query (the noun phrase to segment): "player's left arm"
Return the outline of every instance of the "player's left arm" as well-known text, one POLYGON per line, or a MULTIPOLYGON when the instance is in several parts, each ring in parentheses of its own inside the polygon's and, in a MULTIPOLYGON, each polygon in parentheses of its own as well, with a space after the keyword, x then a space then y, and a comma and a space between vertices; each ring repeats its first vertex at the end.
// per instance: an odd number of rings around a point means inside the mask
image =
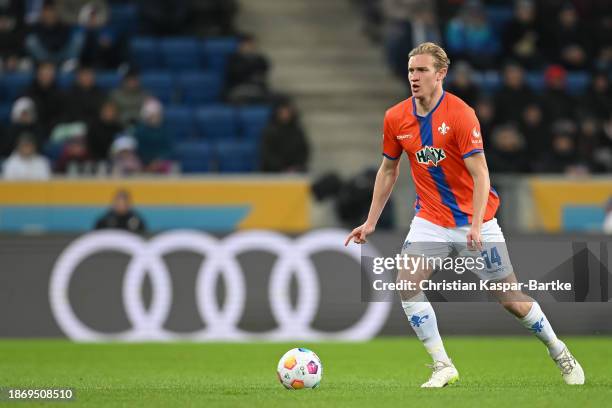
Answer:
POLYGON ((473 248, 472 241, 477 249, 482 249, 481 229, 487 204, 490 187, 490 182, 489 173, 485 157, 483 153, 479 152, 463 159, 469 172, 472 177, 474 186, 473 191, 473 205, 472 224, 467 236, 467 243, 473 248))
POLYGON ((480 132, 480 126, 474 110, 467 106, 458 113, 455 125, 455 136, 458 147, 467 168, 473 180, 472 223, 470 230, 467 236, 467 243, 472 248, 476 247, 482 249, 481 229, 487 204, 490 185, 489 174, 487 165, 484 154, 484 149, 482 139, 480 132))

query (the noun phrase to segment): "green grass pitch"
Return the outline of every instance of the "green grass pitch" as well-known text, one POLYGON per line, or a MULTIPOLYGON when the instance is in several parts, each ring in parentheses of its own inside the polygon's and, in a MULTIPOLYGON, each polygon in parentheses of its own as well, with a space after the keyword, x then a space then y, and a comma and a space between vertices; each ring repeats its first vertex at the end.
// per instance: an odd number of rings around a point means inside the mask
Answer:
MULTIPOLYGON (((385 338, 363 343, 258 343, 242 344, 212 343, 78 344, 57 340, 0 341, 0 387, 71 387, 75 389, 76 400, 60 406, 123 407, 145 406, 254 407, 379 407, 384 406, 423 407, 556 407, 560 406, 603 407, 612 405, 612 337, 577 337, 564 339, 584 367, 587 383, 583 386, 567 386, 541 344, 532 337, 446 337, 446 346, 460 373, 460 382, 442 389, 419 389, 420 384, 428 378, 429 371, 424 365, 429 359, 420 343, 412 335, 401 338, 385 338), (323 378, 320 388, 313 390, 288 391, 278 383, 275 370, 278 360, 283 353, 296 346, 310 347, 321 357, 324 367, 323 378)), ((11 402, 10 406, 41 406, 41 403, 11 402)))

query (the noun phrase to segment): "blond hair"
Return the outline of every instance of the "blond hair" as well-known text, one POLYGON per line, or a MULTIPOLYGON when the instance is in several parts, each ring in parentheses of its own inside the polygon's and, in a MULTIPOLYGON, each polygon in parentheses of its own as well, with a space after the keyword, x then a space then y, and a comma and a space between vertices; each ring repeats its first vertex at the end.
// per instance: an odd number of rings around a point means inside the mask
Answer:
POLYGON ((408 58, 418 55, 431 55, 434 60, 434 66, 437 71, 443 68, 448 68, 450 64, 450 60, 447 55, 444 49, 438 45, 434 43, 430 42, 426 42, 419 45, 412 50, 409 54, 408 58))

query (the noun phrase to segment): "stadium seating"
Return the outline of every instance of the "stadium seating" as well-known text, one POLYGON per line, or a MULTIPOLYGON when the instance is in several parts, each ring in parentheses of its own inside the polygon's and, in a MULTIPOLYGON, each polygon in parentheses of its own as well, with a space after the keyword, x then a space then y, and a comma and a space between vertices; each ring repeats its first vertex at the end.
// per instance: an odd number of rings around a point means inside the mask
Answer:
POLYGON ((183 37, 181 38, 166 38, 159 41, 159 49, 164 66, 168 69, 175 70, 198 69, 204 69, 203 55, 200 51, 200 41, 193 37, 183 37))
POLYGON ((183 173, 199 173, 213 171, 213 149, 211 144, 205 141, 193 141, 191 142, 187 142, 177 143, 174 149, 177 161, 179 162, 183 173))
POLYGON ((96 83, 99 87, 108 91, 119 86, 121 80, 121 76, 117 72, 111 71, 98 71, 96 74, 96 83))
POLYGON ((235 109, 230 107, 229 106, 210 106, 199 108, 195 115, 198 132, 209 141, 215 141, 231 139, 238 137, 238 131, 239 127, 237 122, 235 109))
POLYGON ((0 106, 0 122, 6 124, 10 123, 10 116, 12 108, 12 104, 8 103, 1 103, 0 106))
POLYGON ((115 4, 111 6, 110 21, 110 28, 118 35, 130 35, 135 34, 139 26, 138 9, 138 4, 115 4))
POLYGON ((181 97, 182 104, 201 104, 214 103, 220 100, 222 85, 222 80, 220 76, 213 73, 203 72, 196 72, 191 71, 187 72, 183 72, 177 75, 177 84, 181 97))
POLYGON ((135 37, 130 40, 129 50, 130 50, 131 63, 141 69, 158 69, 162 64, 161 57, 159 52, 158 41, 151 37, 135 37))
POLYGON ((167 71, 156 71, 154 72, 146 72, 141 75, 141 81, 142 87, 148 90, 164 104, 168 104, 174 102, 175 98, 175 89, 173 76, 167 71))
POLYGON ((245 139, 258 144, 262 132, 270 117, 271 109, 269 106, 253 106, 251 107, 243 107, 238 110, 238 117, 240 124, 241 134, 245 139))
POLYGON ((165 109, 165 118, 164 120, 166 129, 172 136, 173 140, 178 142, 194 140, 198 137, 198 134, 195 125, 194 111, 193 108, 186 106, 171 105, 165 109))
POLYGON ((2 96, 2 100, 8 102, 12 102, 23 93, 23 92, 32 81, 33 77, 33 73, 7 73, 0 76, 1 80, 1 84, 0 85, 1 89, 0 93, 2 96))
POLYGON ((216 145, 216 153, 219 172, 229 173, 252 172, 258 169, 258 161, 259 156, 256 144, 242 141, 219 141, 216 145))

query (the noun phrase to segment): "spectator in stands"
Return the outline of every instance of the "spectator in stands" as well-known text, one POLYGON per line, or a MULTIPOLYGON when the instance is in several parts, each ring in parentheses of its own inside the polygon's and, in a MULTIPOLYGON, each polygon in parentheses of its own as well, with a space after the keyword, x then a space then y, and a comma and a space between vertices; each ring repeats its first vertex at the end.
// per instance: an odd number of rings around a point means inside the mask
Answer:
POLYGON ((12 153, 16 146, 21 134, 27 134, 35 140, 39 146, 46 138, 41 127, 37 122, 37 118, 35 105, 32 99, 27 97, 21 97, 15 101, 12 108, 11 115, 11 124, 4 133, 0 146, 0 157, 7 157, 12 153))
POLYGON ((503 48, 506 55, 511 57, 525 67, 529 69, 537 69, 542 63, 539 50, 541 35, 536 19, 536 10, 533 0, 518 0, 515 4, 515 13, 513 18, 504 31, 503 38, 503 48))
POLYGON ((0 69, 8 71, 13 71, 18 69, 23 52, 23 44, 25 32, 25 3, 21 0, 5 0, 0 2, 0 69))
POLYGON ((226 96, 228 101, 233 103, 250 102, 264 102, 268 96, 267 76, 269 68, 269 63, 266 57, 259 52, 255 38, 251 35, 243 35, 240 39, 239 47, 236 53, 229 58, 226 70, 226 96))
POLYGON ((592 172, 599 173, 603 173, 612 169, 612 140, 608 139, 604 131, 603 121, 598 120, 595 116, 584 116, 579 123, 579 135, 577 141, 577 149, 581 162, 586 164, 592 172))
POLYGON ((574 7, 571 3, 567 2, 561 9, 556 19, 552 18, 546 24, 545 41, 542 45, 542 50, 547 53, 550 60, 554 62, 562 65, 569 70, 580 70, 587 69, 592 61, 593 54, 591 46, 592 41, 588 29, 580 20, 574 7))
POLYGON ((452 78, 448 87, 448 90, 455 95, 459 97, 469 105, 474 106, 479 96, 479 89, 472 79, 473 72, 469 64, 463 61, 459 61, 454 68, 452 78))
POLYGON ((138 71, 134 68, 130 68, 126 73, 123 79, 120 87, 112 91, 110 95, 110 99, 117 107, 120 113, 120 120, 124 126, 131 125, 138 121, 139 116, 144 102, 149 97, 149 93, 141 87, 139 75, 138 71))
POLYGON ((612 15, 608 14, 603 14, 596 21, 592 38, 594 42, 594 47, 596 51, 594 65, 598 69, 603 70, 608 72, 612 72, 612 15))
POLYGON ((45 135, 49 135, 53 127, 58 121, 62 112, 63 98, 61 93, 57 86, 56 79, 56 69, 52 62, 41 62, 38 66, 35 79, 25 92, 25 96, 30 97, 34 102, 38 116, 38 120, 42 127, 45 135))
POLYGON ((81 14, 86 7, 94 7, 99 19, 106 22, 109 18, 110 11, 106 0, 54 0, 56 4, 57 9, 60 19, 64 22, 71 25, 76 25, 79 21, 81 14))
POLYGON ((461 9, 458 15, 449 21, 446 31, 446 42, 448 50, 451 54, 451 58, 462 59, 467 60, 479 69, 485 69, 495 66, 495 61, 499 48, 499 42, 494 32, 487 19, 484 8, 479 0, 468 0, 461 9))
POLYGON ((26 47, 29 53, 37 62, 44 61, 50 61, 56 64, 63 64, 67 62, 75 65, 83 44, 83 37, 70 26, 60 21, 56 7, 53 2, 45 2, 42 9, 39 22, 33 25, 26 39, 26 47))
POLYGON ((526 137, 527 150, 530 157, 535 158, 539 157, 545 152, 549 150, 551 145, 550 133, 548 128, 544 119, 544 114, 541 105, 536 102, 532 102, 527 105, 523 111, 522 117, 520 123, 520 131, 526 137))
POLYGON ((524 173, 529 171, 529 158, 526 153, 524 137, 514 125, 503 125, 496 128, 492 136, 492 144, 487 152, 487 163, 492 173, 524 173))
POLYGON ((36 153, 36 140, 30 135, 26 134, 22 134, 19 139, 16 149, 4 163, 3 168, 3 178, 7 180, 46 180, 50 178, 51 173, 48 160, 44 157, 36 153))
POLYGON ((481 96, 478 100, 474 106, 480 125, 481 132, 481 136, 485 145, 488 145, 488 142, 491 138, 496 120, 495 115, 496 117, 495 105, 493 101, 490 97, 485 96, 481 96))
POLYGON ((80 66, 77 71, 75 84, 66 92, 65 99, 64 120, 69 122, 78 121, 90 123, 97 117, 106 96, 104 92, 95 85, 96 80, 95 71, 90 66, 80 66))
POLYGON ((579 105, 583 115, 587 115, 591 114, 603 121, 612 111, 612 88, 610 87, 608 75, 604 72, 600 71, 593 74, 591 79, 591 83, 589 88, 583 96, 579 105))
POLYGON ((573 122, 565 120, 559 120, 552 125, 552 144, 551 148, 544 152, 540 159, 533 164, 538 172, 576 174, 585 174, 585 168, 579 165, 579 158, 576 151, 575 134, 576 130, 573 122))
POLYGON ((102 106, 97 117, 93 121, 88 124, 87 139, 89 152, 93 160, 97 162, 109 160, 110 149, 115 137, 123 131, 116 105, 110 101, 106 101, 102 106))
POLYGON ((497 119, 501 122, 508 122, 512 121, 518 123, 521 119, 524 108, 535 100, 535 96, 529 87, 525 82, 523 68, 515 62, 510 62, 505 65, 503 73, 503 85, 495 95, 495 102, 497 115, 497 119))
POLYGON ((141 112, 141 121, 136 127, 134 134, 138 148, 137 149, 138 155, 142 161, 146 172, 166 173, 170 171, 172 166, 170 159, 172 156, 172 141, 170 136, 163 125, 163 106, 158 100, 151 98, 144 103, 141 112))
POLYGON ((606 172, 612 173, 612 113, 610 113, 608 117, 602 124, 601 128, 602 132, 599 147, 596 154, 597 159, 599 163, 602 163, 606 170, 606 172))
POLYGON ((194 26, 191 31, 196 34, 207 36, 227 36, 235 34, 234 21, 235 16, 239 8, 236 0, 192 0, 193 10, 193 17, 194 26))
POLYGON ((79 27, 83 37, 84 44, 80 56, 80 65, 89 65, 99 69, 115 69, 122 63, 122 45, 119 37, 110 27, 106 26, 107 22, 107 15, 101 10, 97 4, 87 4, 81 10, 79 14, 79 27))
POLYGON ((261 145, 261 161, 262 171, 267 172, 305 172, 307 169, 307 165, 310 149, 304 132, 299 121, 295 108, 288 102, 282 102, 276 108, 273 117, 263 133, 261 145))
POLYGON ((124 230, 135 233, 146 233, 146 225, 141 215, 133 209, 130 195, 128 191, 124 190, 119 190, 114 197, 110 209, 96 222, 95 229, 117 229, 124 230))
POLYGON ((130 134, 119 134, 111 146, 112 168, 112 173, 115 177, 132 175, 141 172, 142 168, 142 164, 140 159, 137 154, 137 142, 130 134))
POLYGON ((55 166, 55 170, 60 173, 68 173, 72 175, 90 175, 94 172, 92 159, 88 151, 86 135, 83 133, 79 134, 75 134, 64 141, 60 155, 55 166))
POLYGON ((161 36, 167 36, 176 35, 184 33, 186 27, 187 27, 192 14, 192 6, 190 0, 139 0, 139 8, 142 22, 144 23, 145 31, 151 34, 161 36))
POLYGON ((567 91, 567 73, 564 68, 558 65, 552 65, 547 68, 544 75, 546 87, 542 100, 545 113, 545 119, 549 122, 560 119, 573 119, 577 110, 575 100, 567 91))
POLYGON ((408 70, 406 58, 410 51, 420 43, 428 41, 440 43, 442 39, 433 10, 421 1, 417 2, 410 0, 406 1, 402 0, 393 0, 384 2, 387 15, 385 42, 387 57, 396 76, 404 81, 408 82, 408 70), (402 9, 401 13, 397 14, 396 9, 402 9), (422 3, 420 4, 405 4, 407 3, 422 3), (414 9, 414 12, 407 11, 414 9))

